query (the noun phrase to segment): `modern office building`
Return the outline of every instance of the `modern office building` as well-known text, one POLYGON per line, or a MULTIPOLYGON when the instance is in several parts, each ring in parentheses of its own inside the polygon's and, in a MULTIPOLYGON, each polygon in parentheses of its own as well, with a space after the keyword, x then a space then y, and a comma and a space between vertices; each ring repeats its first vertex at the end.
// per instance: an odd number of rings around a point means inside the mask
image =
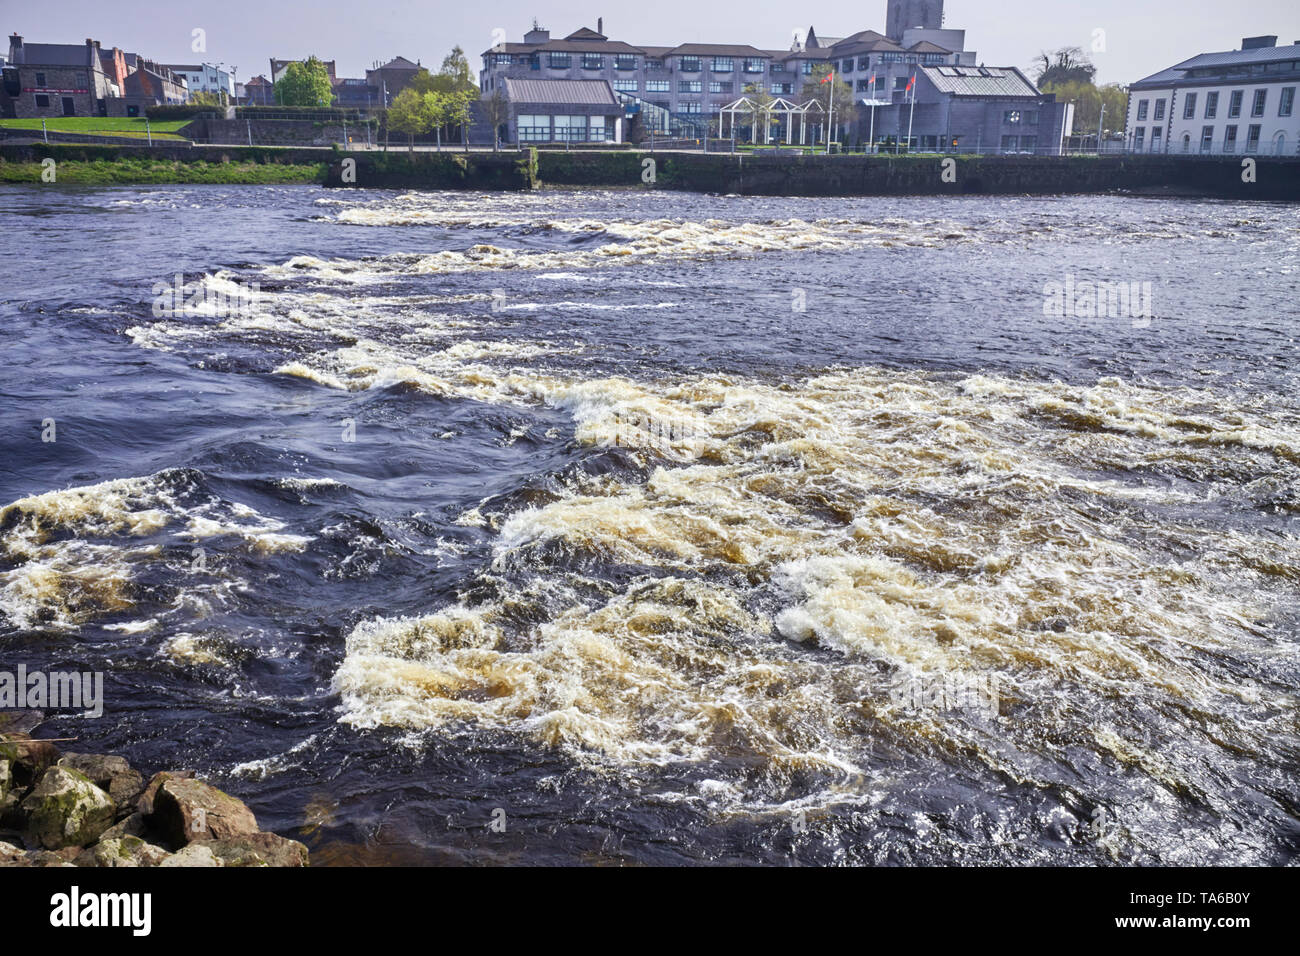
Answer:
POLYGON ((1276 36, 1245 38, 1240 50, 1201 54, 1130 85, 1126 133, 1131 151, 1183 154, 1237 154, 1300 155, 1300 112, 1295 101, 1300 81, 1300 39, 1288 46, 1278 46, 1276 36))
POLYGON ((219 65, 207 63, 197 64, 165 64, 167 69, 185 79, 187 90, 190 96, 200 92, 232 97, 234 90, 231 73, 226 71, 219 65))

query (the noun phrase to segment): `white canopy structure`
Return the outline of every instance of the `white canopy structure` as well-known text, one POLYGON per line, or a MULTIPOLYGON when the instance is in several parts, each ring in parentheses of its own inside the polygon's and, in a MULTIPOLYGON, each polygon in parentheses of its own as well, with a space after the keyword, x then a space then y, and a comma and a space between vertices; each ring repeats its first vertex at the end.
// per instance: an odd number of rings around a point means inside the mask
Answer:
POLYGON ((785 144, 792 144, 794 123, 797 117, 800 125, 799 145, 807 145, 807 121, 810 113, 825 114, 825 109, 815 98, 800 105, 779 97, 764 105, 744 95, 736 100, 719 108, 719 135, 726 139, 725 117, 730 117, 730 126, 733 139, 738 113, 742 118, 742 123, 746 117, 751 125, 751 142, 758 145, 760 118, 763 126, 763 141, 765 145, 772 142, 770 120, 774 115, 785 117, 785 144))

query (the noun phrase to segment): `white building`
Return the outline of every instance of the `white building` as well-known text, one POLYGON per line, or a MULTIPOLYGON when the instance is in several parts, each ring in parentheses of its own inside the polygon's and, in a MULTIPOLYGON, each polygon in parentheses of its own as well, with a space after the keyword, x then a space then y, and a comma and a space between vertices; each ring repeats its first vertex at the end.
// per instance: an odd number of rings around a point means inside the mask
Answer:
POLYGON ((233 95, 234 88, 231 75, 216 64, 168 64, 168 69, 184 78, 190 94, 202 92, 223 94, 228 97, 233 95))
POLYGON ((1186 154, 1221 154, 1300 155, 1300 113, 1296 101, 1300 78, 1300 43, 1278 47, 1275 35, 1243 39, 1241 50, 1201 54, 1130 85, 1127 126, 1128 147, 1135 152, 1186 154))

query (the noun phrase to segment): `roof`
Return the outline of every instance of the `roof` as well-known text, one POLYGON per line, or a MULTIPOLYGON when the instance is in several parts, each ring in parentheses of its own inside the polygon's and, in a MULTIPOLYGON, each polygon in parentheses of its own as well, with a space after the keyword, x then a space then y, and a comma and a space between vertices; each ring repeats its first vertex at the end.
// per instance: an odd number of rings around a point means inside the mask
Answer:
POLYGON ((619 105, 608 82, 604 80, 521 79, 506 77, 504 81, 506 98, 515 104, 522 103, 569 105, 607 105, 615 108, 619 105))
POLYGON ((1292 45, 1200 54, 1135 82, 1130 88, 1141 87, 1164 86, 1181 81, 1189 70, 1294 60, 1300 61, 1300 46, 1292 45))
POLYGON ((939 92, 960 96, 1027 97, 1037 97, 1042 95, 1034 85, 1015 67, 997 68, 958 66, 919 67, 919 69, 939 92))
POLYGON ((766 57, 770 55, 749 45, 735 44, 686 43, 673 48, 669 51, 669 55, 702 56, 766 57))
POLYGON ((202 72, 204 68, 200 65, 182 64, 163 64, 166 68, 175 72, 202 72))
POLYGON ((910 52, 923 53, 932 53, 949 54, 953 52, 928 40, 922 40, 907 49, 910 52))
POLYGON ((608 38, 604 35, 588 28, 583 27, 564 38, 567 40, 607 40, 608 38))
POLYGON ((419 71, 422 67, 406 58, 401 56, 398 56, 377 69, 384 70, 415 71, 419 71))
POLYGON ((85 66, 89 65, 88 54, 89 47, 84 44, 63 44, 25 43, 22 48, 22 59, 21 66, 85 66))
POLYGON ((666 46, 643 46, 642 49, 646 56, 654 58, 660 58, 667 55, 674 48, 666 46))

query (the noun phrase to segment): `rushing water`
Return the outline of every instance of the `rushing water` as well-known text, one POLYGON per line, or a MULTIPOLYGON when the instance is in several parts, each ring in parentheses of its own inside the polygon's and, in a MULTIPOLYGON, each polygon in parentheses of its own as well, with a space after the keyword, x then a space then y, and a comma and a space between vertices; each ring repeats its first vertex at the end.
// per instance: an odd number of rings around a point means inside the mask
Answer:
POLYGON ((1297 410, 1300 208, 1119 198, 775 199, 653 193, 411 194, 266 187, 3 189, 1 196, 0 652, 5 665, 106 672, 106 716, 94 722, 61 716, 42 729, 151 768, 191 766, 247 799, 265 826, 307 841, 317 862, 1282 863, 1300 847, 1300 536, 1300 414, 1297 410), (1045 287, 1088 280, 1150 283, 1150 318, 1045 315, 1045 287), (154 308, 177 273, 211 296, 252 289, 247 307, 154 308))

